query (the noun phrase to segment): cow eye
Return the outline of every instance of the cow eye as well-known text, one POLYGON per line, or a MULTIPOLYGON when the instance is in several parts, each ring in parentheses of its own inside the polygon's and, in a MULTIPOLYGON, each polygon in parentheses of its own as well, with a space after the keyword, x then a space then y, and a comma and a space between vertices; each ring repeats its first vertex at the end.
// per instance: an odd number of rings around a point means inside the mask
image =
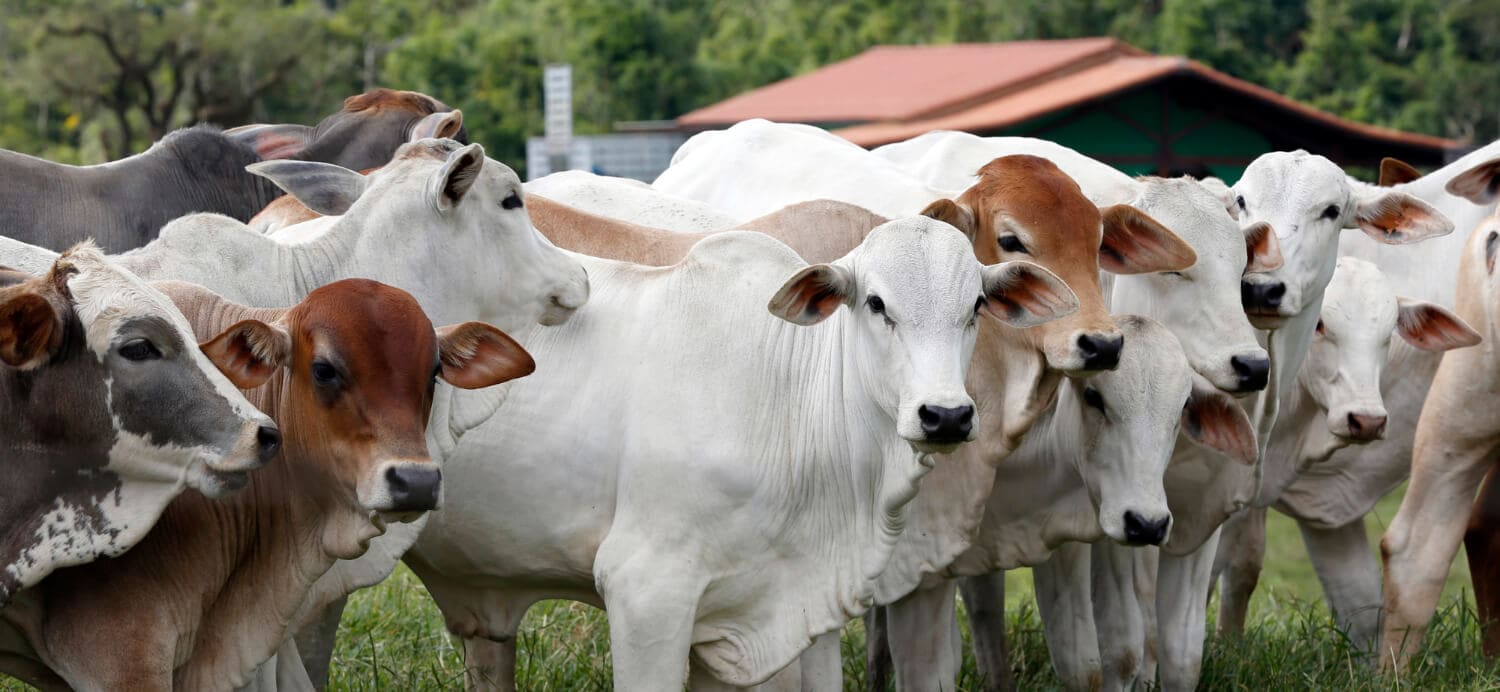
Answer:
POLYGON ((311 369, 311 373, 315 383, 321 386, 330 386, 336 383, 339 378, 338 370, 328 362, 317 360, 312 363, 311 369))
POLYGON ((977 299, 974 308, 974 312, 976 316, 979 313, 987 302, 985 297, 982 296, 977 299))
POLYGON ((502 208, 509 210, 521 208, 523 204, 521 199, 517 193, 513 192, 501 202, 502 208))
POLYGON ((1097 390, 1092 387, 1085 387, 1083 393, 1085 403, 1092 408, 1096 409, 1101 413, 1105 413, 1105 405, 1102 396, 1097 390))
POLYGON ((155 345, 145 339, 135 339, 121 346, 119 350, 119 355, 127 360, 137 362, 160 359, 162 355, 155 345))
POLYGON ((1322 218, 1332 220, 1339 218, 1340 214, 1340 208, 1336 205, 1330 205, 1325 209, 1321 215, 1322 218))
POLYGON ((1006 252, 1029 254, 1023 243, 1015 235, 1003 235, 998 238, 999 247, 1006 252))
POLYGON ((885 306, 883 300, 879 297, 875 295, 870 295, 867 299, 866 303, 872 314, 879 315, 885 315, 885 306))
POLYGON ((1316 326, 1316 334, 1321 335, 1325 335, 1325 328, 1323 320, 1319 319, 1316 326))
POLYGON ((1169 271, 1167 272, 1161 272, 1162 275, 1167 276, 1172 276, 1181 278, 1184 275, 1180 272, 1174 271, 1169 271))
POLYGON ((1236 197, 1236 203, 1241 210, 1246 210, 1246 202, 1243 196, 1241 195, 1236 197))

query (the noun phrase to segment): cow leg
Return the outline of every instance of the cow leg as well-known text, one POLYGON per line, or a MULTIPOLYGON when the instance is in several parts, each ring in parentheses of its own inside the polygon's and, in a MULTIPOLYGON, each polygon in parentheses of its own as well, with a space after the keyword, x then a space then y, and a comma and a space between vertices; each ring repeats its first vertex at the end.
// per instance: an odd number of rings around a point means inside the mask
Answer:
POLYGON ((843 674, 841 654, 841 632, 836 630, 817 637, 810 648, 803 653, 799 660, 801 671, 800 690, 806 692, 838 691, 843 689, 843 674))
POLYGON ((1215 561, 1222 564, 1220 575, 1220 594, 1218 631, 1219 637, 1238 638, 1243 634, 1249 603, 1258 583, 1258 579, 1264 563, 1267 513, 1265 508, 1253 507, 1237 515, 1224 525, 1215 561))
POLYGON ((1053 665, 1064 686, 1069 689, 1092 689, 1098 686, 1101 674, 1091 590, 1091 545, 1081 543, 1065 543, 1052 553, 1048 560, 1032 568, 1036 599, 1053 665))
POLYGON ((1358 650, 1372 652, 1379 629, 1381 598, 1381 583, 1380 568, 1369 543, 1364 520, 1361 518, 1342 527, 1324 529, 1299 521, 1300 531, 1338 627, 1346 632, 1358 650))
POLYGON ((1211 582, 1214 556, 1218 546, 1219 531, 1215 530, 1208 540, 1195 551, 1181 557, 1161 552, 1158 559, 1157 599, 1156 604, 1161 648, 1160 652, 1159 681, 1163 690, 1195 690, 1200 673, 1206 626, 1207 595, 1211 582))
POLYGON ((471 691, 516 692, 515 669, 517 650, 514 633, 509 637, 501 640, 475 637, 462 638, 464 657, 466 689, 471 691))
POLYGON ((659 554, 642 546, 646 543, 610 535, 600 547, 595 564, 595 585, 604 602, 608 617, 615 689, 624 691, 645 690, 680 690, 684 687, 698 602, 707 584, 707 579, 693 572, 690 560, 659 554))
MULTIPOLYGON (((296 643, 306 675, 317 690, 323 690, 328 684, 332 656, 336 646, 336 638, 342 615, 348 601, 347 596, 339 599, 328 606, 315 622, 302 629, 296 636, 296 643)), ((278 667, 278 675, 288 674, 278 667)))
POLYGON ((1154 546, 1136 548, 1133 552, 1136 602, 1141 617, 1144 634, 1143 655, 1141 669, 1141 680, 1151 682, 1156 680, 1157 653, 1160 649, 1160 640, 1156 608, 1157 578, 1159 562, 1159 549, 1154 546))
POLYGON ((1136 554, 1140 550, 1106 540, 1091 545, 1090 587, 1093 595, 1092 610, 1097 631, 1097 648, 1101 666, 1100 687, 1104 690, 1127 690, 1135 687, 1141 676, 1146 637, 1145 622, 1136 587, 1136 554))
POLYGON ((1015 687, 1010 671, 1006 638, 1005 601, 1005 571, 958 579, 959 588, 969 620, 974 654, 985 692, 1008 692, 1015 687))
POLYGON ((1473 511, 1465 538, 1465 547, 1471 573, 1472 585, 1483 635, 1483 647, 1485 655, 1492 658, 1500 654, 1500 590, 1500 485, 1496 481, 1496 467, 1492 467, 1485 478, 1473 511))
POLYGON ((956 586, 952 580, 944 580, 939 586, 929 589, 919 589, 886 607, 889 628, 887 634, 899 690, 907 691, 928 690, 953 690, 956 683, 962 644, 955 640, 956 628, 955 595, 956 586))
POLYGON ((889 686, 892 679, 892 660, 888 632, 888 616, 885 606, 873 605, 864 616, 866 639, 866 669, 867 691, 872 692, 885 692, 889 686))

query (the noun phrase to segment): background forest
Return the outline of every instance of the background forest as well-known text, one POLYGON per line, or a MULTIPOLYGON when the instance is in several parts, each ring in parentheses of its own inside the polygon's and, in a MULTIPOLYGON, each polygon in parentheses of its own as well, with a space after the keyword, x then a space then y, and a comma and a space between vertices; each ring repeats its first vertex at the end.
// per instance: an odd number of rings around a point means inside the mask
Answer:
POLYGON ((349 95, 377 85, 422 90, 464 110, 469 133, 495 157, 522 168, 525 138, 542 132, 541 71, 548 61, 574 64, 576 127, 582 133, 609 131, 615 121, 669 118, 756 86, 839 60, 877 44, 972 42, 1110 35, 1157 53, 1184 55, 1347 118, 1481 143, 1500 137, 1500 0, 836 0, 822 3, 797 0, 380 0, 295 2, 244 0, 0 0, 0 146, 67 162, 94 163, 141 150, 168 130, 203 120, 229 127, 248 122, 314 122, 349 95))

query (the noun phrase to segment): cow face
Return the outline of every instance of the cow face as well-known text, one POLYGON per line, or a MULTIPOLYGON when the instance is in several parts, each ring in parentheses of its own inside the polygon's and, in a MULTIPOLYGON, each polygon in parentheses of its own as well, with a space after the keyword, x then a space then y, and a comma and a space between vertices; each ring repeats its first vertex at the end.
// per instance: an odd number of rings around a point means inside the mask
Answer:
POLYGON ((1034 262, 1061 276, 1079 297, 1080 309, 1072 316, 1029 330, 1027 337, 1045 357, 1049 367, 1074 376, 1113 368, 1118 360, 1122 338, 1109 315, 1099 288, 1099 269, 1122 274, 1186 269, 1194 264, 1193 251, 1166 228, 1138 210, 1121 204, 1101 210, 1088 201, 1076 183, 1048 160, 1028 155, 1014 155, 996 158, 979 170, 977 182, 956 201, 939 200, 922 213, 952 224, 971 237, 975 255, 986 265, 1015 259, 1034 262))
POLYGON ((164 296, 109 262, 90 244, 63 253, 46 276, 34 277, 0 271, 0 420, 0 458, 4 458, 3 487, 4 532, 0 539, 0 604, 17 587, 32 584, 54 569, 120 553, 139 540, 185 483, 213 497, 240 486, 245 472, 263 465, 279 447, 279 433, 272 421, 248 403, 198 348, 185 319, 164 296))
POLYGON ((462 388, 482 388, 530 373, 535 367, 528 353, 501 331, 481 323, 469 323, 436 330, 413 298, 404 291, 370 280, 350 279, 322 286, 272 324, 251 320, 238 323, 202 348, 235 366, 226 372, 240 386, 257 386, 284 365, 288 374, 276 415, 285 423, 288 458, 325 478, 325 490, 365 514, 406 521, 441 504, 441 472, 429 456, 424 436, 437 379, 462 388))
POLYGON ((974 403, 965 390, 964 380, 982 312, 1014 326, 1026 327, 1069 315, 1077 309, 1077 297, 1054 274, 1026 262, 1007 262, 985 267, 976 262, 967 239, 949 226, 922 216, 890 222, 873 230, 859 248, 837 262, 806 267, 786 283, 770 301, 770 312, 796 324, 817 324, 844 305, 852 311, 844 332, 845 361, 873 400, 895 423, 896 431, 919 452, 949 452, 973 436, 974 403))
POLYGON ((345 99, 341 110, 325 118, 315 127, 292 124, 253 124, 227 130, 226 134, 251 146, 263 160, 290 159, 325 162, 353 170, 364 170, 386 164, 400 145, 412 140, 427 137, 447 138, 467 142, 461 113, 433 98, 418 92, 377 89, 345 99))
POLYGON ((1167 540, 1172 522, 1162 481, 1174 451, 1179 429, 1193 440, 1241 459, 1255 459, 1255 435, 1246 414, 1227 396, 1210 387, 1198 386, 1177 338, 1161 324, 1144 317, 1128 315, 1115 317, 1126 340, 1118 369, 1069 382, 1059 393, 1058 414, 1081 422, 1067 425, 1085 436, 1084 453, 1074 460, 1098 514, 1100 528, 1113 540, 1133 545, 1156 545, 1167 540))
POLYGON ((1382 370, 1387 358, 1391 335, 1395 333, 1422 350, 1441 351, 1477 344, 1481 338, 1462 319, 1445 309, 1427 302, 1396 297, 1384 276, 1375 265, 1355 258, 1339 258, 1336 271, 1326 290, 1318 324, 1298 378, 1305 391, 1325 412, 1329 433, 1350 442, 1363 443, 1382 438, 1387 423, 1380 387, 1382 370))
POLYGON ((1326 158, 1299 151, 1267 153, 1252 162, 1239 182, 1232 188, 1242 225, 1268 224, 1276 236, 1285 262, 1279 268, 1246 276, 1243 283, 1243 306, 1253 323, 1259 328, 1274 329, 1305 310, 1319 295, 1333 275, 1340 231, 1357 228, 1381 243, 1404 244, 1452 232, 1452 223, 1434 208, 1411 195, 1390 190, 1355 194, 1342 170, 1326 158))
POLYGON ((1149 313, 1176 334, 1193 370, 1221 391, 1241 394, 1266 388, 1271 364, 1267 353, 1260 345, 1240 303, 1241 278, 1248 266, 1267 269, 1279 261, 1274 235, 1265 232, 1267 225, 1256 226, 1259 232, 1250 243, 1211 189, 1190 178, 1169 179, 1142 178, 1134 205, 1171 227, 1196 253, 1197 263, 1185 269, 1114 279, 1114 308, 1149 313))
MULTIPOLYGON (((479 144, 462 146, 451 140, 427 139, 402 146, 391 163, 365 177, 332 165, 298 161, 261 162, 248 169, 269 178, 315 212, 328 215, 344 214, 366 225, 355 252, 363 262, 390 262, 393 255, 409 258, 441 254, 443 258, 425 264, 447 274, 467 277, 464 300, 449 303, 469 305, 468 315, 433 314, 438 321, 451 321, 470 316, 476 307, 481 320, 514 330, 536 321, 546 325, 560 324, 588 299, 588 280, 582 267, 573 257, 555 247, 531 225, 520 180, 510 168, 486 158, 479 144), (469 249, 455 254, 453 245, 469 249)), ((451 293, 451 281, 441 282, 451 293)))

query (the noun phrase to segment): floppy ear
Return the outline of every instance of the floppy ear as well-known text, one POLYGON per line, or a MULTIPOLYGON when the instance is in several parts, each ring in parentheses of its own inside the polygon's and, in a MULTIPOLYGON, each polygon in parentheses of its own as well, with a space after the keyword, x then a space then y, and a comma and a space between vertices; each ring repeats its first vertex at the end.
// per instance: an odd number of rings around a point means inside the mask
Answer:
POLYGON ((1485 205, 1495 202, 1500 195, 1500 159, 1494 159, 1479 164, 1462 173, 1448 182, 1445 189, 1451 194, 1468 199, 1476 204, 1485 205))
POLYGON ((465 389, 477 389, 499 384, 531 374, 535 369, 535 363, 531 355, 507 334, 497 328, 481 322, 467 322, 437 329, 442 380, 454 386, 465 389))
POLYGON ((1479 344, 1482 340, 1481 336, 1461 318, 1443 307, 1424 301, 1398 296, 1398 313, 1396 332, 1414 347, 1429 351, 1445 351, 1479 344))
POLYGON ((977 229, 972 212, 963 205, 952 199, 940 199, 931 203, 919 213, 921 215, 950 224, 965 234, 972 241, 977 233, 977 229))
POLYGON ((1410 165, 1393 157, 1384 157, 1381 161, 1379 171, 1378 185, 1382 187, 1389 187, 1413 181, 1422 177, 1422 173, 1410 165))
POLYGON ((1076 294, 1057 276, 1041 266, 1025 261, 1012 261, 982 267, 982 277, 986 301, 981 309, 1005 324, 1016 327, 1031 327, 1065 317, 1077 311, 1079 304, 1076 294))
POLYGON ((1199 180, 1200 184, 1215 195, 1231 218, 1238 220, 1240 210, 1236 201, 1237 194, 1222 180, 1216 177, 1209 177, 1199 180))
POLYGON ((342 215, 358 200, 366 188, 368 182, 367 178, 354 171, 329 163, 290 160, 257 162, 246 167, 249 172, 267 178, 296 199, 309 209, 322 215, 342 215))
POLYGON ((314 139, 314 128, 305 125, 293 124, 252 124, 224 130, 225 135, 254 149, 262 160, 272 160, 293 158, 301 154, 314 139))
POLYGON ((1137 274, 1184 270, 1196 264, 1196 254, 1188 244, 1150 216, 1131 206, 1121 204, 1102 208, 1102 238, 1100 247, 1099 262, 1101 268, 1114 274, 1137 274))
POLYGON ((852 305, 854 287, 854 278, 847 269, 830 264, 816 264, 805 267, 787 281, 770 300, 767 308, 773 315, 792 323, 806 326, 819 323, 834 313, 840 304, 852 305))
POLYGON ((211 340, 202 343, 198 346, 214 365, 237 387, 244 389, 253 389, 265 383, 281 367, 287 363, 291 348, 290 336, 280 324, 274 325, 256 320, 244 320, 233 325, 211 340))
POLYGON ((456 109, 448 112, 429 114, 413 124, 408 141, 414 141, 425 138, 451 138, 461 130, 463 125, 463 113, 456 109))
POLYGON ((1247 247, 1247 265, 1244 273, 1268 272, 1282 266, 1283 260, 1278 240, 1271 225, 1266 222, 1259 222, 1243 229, 1247 247))
POLYGON ((1258 453, 1256 433, 1247 414, 1232 397, 1210 386, 1197 382, 1195 377, 1193 389, 1184 407, 1181 419, 1181 432, 1197 444, 1220 452, 1245 465, 1252 465, 1257 461, 1258 453))
POLYGON ((1451 233, 1454 227, 1452 221, 1424 201, 1403 192, 1392 191, 1356 200, 1354 220, 1357 227, 1378 242, 1393 245, 1407 244, 1451 233))
POLYGON ((477 180, 485 162, 485 155, 482 146, 476 143, 468 145, 452 153, 432 179, 430 190, 431 197, 439 210, 445 212, 455 208, 477 180))
POLYGON ((48 298, 27 286, 23 285, 0 291, 0 362, 21 370, 30 370, 45 364, 60 348, 64 329, 63 318, 48 298))

